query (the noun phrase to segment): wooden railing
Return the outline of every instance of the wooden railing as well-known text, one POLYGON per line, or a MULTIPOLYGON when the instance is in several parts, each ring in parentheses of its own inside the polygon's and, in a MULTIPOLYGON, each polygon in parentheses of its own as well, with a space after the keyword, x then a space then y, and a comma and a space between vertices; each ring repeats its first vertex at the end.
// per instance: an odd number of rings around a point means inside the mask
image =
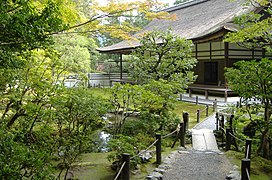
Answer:
POLYGON ((243 159, 241 161, 241 180, 250 180, 250 167, 251 147, 252 141, 251 139, 247 139, 243 140, 244 139, 239 138, 234 134, 233 127, 232 128, 234 116, 233 114, 219 113, 217 111, 216 116, 216 130, 219 131, 221 130, 222 140, 222 145, 225 139, 225 151, 229 151, 231 149, 231 145, 233 145, 235 146, 237 151, 239 150, 238 147, 237 142, 235 141, 240 141, 240 142, 245 144, 245 155, 243 159), (229 127, 225 128, 225 124, 226 120, 228 122, 228 126, 229 127), (224 137, 225 134, 225 138, 224 137))

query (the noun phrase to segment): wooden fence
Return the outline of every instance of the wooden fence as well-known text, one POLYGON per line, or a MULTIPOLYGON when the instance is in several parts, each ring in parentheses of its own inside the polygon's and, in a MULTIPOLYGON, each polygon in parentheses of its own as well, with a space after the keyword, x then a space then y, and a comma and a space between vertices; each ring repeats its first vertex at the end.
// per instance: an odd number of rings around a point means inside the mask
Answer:
MULTIPOLYGON (((122 154, 122 164, 119 170, 114 179, 115 180, 116 180, 121 177, 122 180, 129 180, 130 178, 130 161, 137 157, 138 157, 146 152, 150 149, 155 146, 156 148, 156 162, 157 164, 161 164, 162 160, 161 152, 161 148, 162 140, 175 134, 176 134, 176 137, 171 147, 172 148, 173 148, 178 140, 179 140, 180 146, 185 147, 185 136, 189 126, 189 113, 185 112, 183 112, 183 122, 180 122, 179 126, 176 129, 176 130, 168 134, 163 136, 160 134, 156 134, 155 138, 156 138, 154 142, 148 147, 143 151, 132 157, 130 157, 130 155, 126 153, 122 154)), ((207 104, 204 109, 200 110, 197 110, 196 114, 197 116, 197 122, 199 122, 200 114, 200 113, 205 111, 206 112, 206 116, 208 116, 208 110, 209 106, 207 104)))
POLYGON ((241 161, 241 180, 250 180, 250 167, 251 147, 252 141, 251 139, 247 139, 243 140, 234 135, 233 124, 234 115, 232 114, 220 113, 216 113, 216 129, 217 131, 221 131, 222 139, 222 144, 223 144, 225 140, 225 150, 227 151, 231 149, 231 145, 234 145, 237 151, 239 150, 238 147, 237 142, 235 141, 239 141, 245 144, 245 155, 243 159, 241 161), (225 122, 227 122, 228 126, 226 128, 225 126, 225 122))

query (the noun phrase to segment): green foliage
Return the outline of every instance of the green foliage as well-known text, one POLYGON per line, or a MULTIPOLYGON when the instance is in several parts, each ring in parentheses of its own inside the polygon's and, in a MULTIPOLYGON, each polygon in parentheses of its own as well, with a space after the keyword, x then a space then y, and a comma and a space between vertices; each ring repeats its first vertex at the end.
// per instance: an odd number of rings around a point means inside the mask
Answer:
POLYGON ((261 130, 262 136, 260 137, 261 141, 259 148, 258 153, 262 154, 264 157, 269 158, 270 154, 269 140, 271 128, 271 118, 272 86, 272 73, 271 75, 272 69, 272 60, 264 58, 258 62, 254 60, 250 61, 241 61, 236 63, 236 68, 228 68, 225 74, 229 84, 231 88, 241 96, 247 100, 254 98, 260 101, 262 103, 253 105, 255 108, 255 110, 259 110, 260 106, 264 109, 263 117, 258 124, 261 126, 261 130))
POLYGON ((225 74, 232 89, 240 95, 245 98, 251 98, 253 97, 259 99, 259 100, 272 99, 272 74, 271 76, 272 68, 272 60, 265 58, 258 62, 256 61, 240 61, 235 64, 236 68, 228 68, 226 73, 225 74))
POLYGON ((272 20, 271 16, 272 12, 271 5, 272 5, 271 1, 265 0, 248 0, 248 2, 250 2, 254 4, 263 8, 263 10, 259 13, 252 12, 238 17, 235 20, 235 22, 238 26, 238 31, 227 34, 225 41, 230 42, 238 43, 241 45, 251 49, 257 47, 262 47, 267 49, 267 51, 271 51, 271 45, 272 33, 271 35, 272 20))
POLYGON ((98 59, 98 52, 94 50, 97 48, 97 47, 94 40, 93 39, 82 36, 75 34, 71 35, 63 35, 54 37, 55 42, 54 49, 55 49, 59 52, 60 60, 62 61, 68 71, 76 73, 89 72, 90 72, 91 66, 91 64, 95 65, 98 59))
MULTIPOLYGON (((226 77, 231 88, 236 92, 242 97, 246 98, 246 100, 253 98, 257 99, 261 101, 262 108, 264 108, 264 114, 260 124, 262 125, 262 134, 260 138, 261 142, 258 151, 258 153, 263 155, 263 157, 270 158, 271 152, 269 139, 271 138, 271 104, 272 100, 271 91, 271 82, 272 78, 271 73, 272 62, 271 59, 264 58, 259 61, 242 61, 235 64, 237 68, 236 69, 232 68, 228 69, 227 68, 226 77)), ((258 14, 254 12, 246 14, 236 18, 235 22, 238 26, 238 32, 229 33, 226 37, 225 41, 238 43, 239 45, 244 46, 251 49, 257 47, 265 48, 268 53, 271 52, 271 29, 272 25, 271 12, 271 1, 263 0, 258 0, 252 1, 247 1, 259 6, 261 11, 258 11, 258 14)), ((261 107, 257 104, 253 105, 257 108, 261 107)))
POLYGON ((191 50, 192 43, 175 35, 171 34, 171 31, 163 32, 154 31, 146 34, 140 41, 141 42, 141 46, 135 50, 134 55, 138 58, 130 61, 131 65, 130 75, 137 81, 141 83, 148 83, 152 80, 158 80, 162 79, 169 83, 174 87, 177 88, 177 91, 185 88, 197 78, 193 74, 192 69, 196 64, 196 59, 191 57, 191 50))
POLYGON ((1 1, 0 6, 0 22, 1 26, 0 41, 0 53, 1 67, 19 67, 23 63, 21 55, 25 57, 27 54, 20 54, 23 52, 27 53, 27 51, 33 49, 46 47, 50 42, 51 38, 50 34, 61 29, 65 29, 66 26, 63 24, 60 18, 60 12, 56 4, 52 1, 47 1, 43 3, 35 3, 32 1, 27 1, 23 0, 15 1, 8 0, 6 1, 1 1))

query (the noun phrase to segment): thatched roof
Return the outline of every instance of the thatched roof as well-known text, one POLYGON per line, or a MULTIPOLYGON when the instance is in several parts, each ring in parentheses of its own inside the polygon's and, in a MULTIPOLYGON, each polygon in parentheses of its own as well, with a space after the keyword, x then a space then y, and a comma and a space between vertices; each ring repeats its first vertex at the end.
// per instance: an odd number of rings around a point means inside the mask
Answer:
MULTIPOLYGON (((165 10, 171 14, 176 14, 176 20, 153 20, 141 31, 135 35, 136 37, 144 32, 148 31, 157 30, 164 31, 171 28, 173 33, 187 39, 195 40, 199 39, 204 38, 211 35, 223 30, 233 30, 234 26, 231 23, 234 17, 253 10, 252 6, 251 8, 244 6, 244 0, 228 1, 230 0, 195 0, 189 2, 165 9, 165 10)), ((116 44, 102 48, 98 48, 98 51, 106 53, 125 53, 130 51, 134 48, 140 46, 139 41, 135 41, 131 40, 129 41, 125 40, 116 44)))

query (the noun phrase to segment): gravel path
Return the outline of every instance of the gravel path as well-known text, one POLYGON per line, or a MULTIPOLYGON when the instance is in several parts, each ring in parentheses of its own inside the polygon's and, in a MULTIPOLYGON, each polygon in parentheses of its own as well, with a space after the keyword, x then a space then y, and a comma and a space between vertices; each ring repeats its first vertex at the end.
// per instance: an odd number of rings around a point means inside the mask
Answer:
POLYGON ((210 152, 205 152, 189 150, 190 151, 178 151, 171 161, 169 169, 164 173, 163 180, 222 180, 226 179, 226 176, 233 167, 223 154, 214 153, 210 152))
MULTIPOLYGON (((163 174, 163 180, 224 180, 229 173, 233 167, 223 153, 219 151, 215 152, 207 151, 192 150, 192 149, 189 150, 181 148, 181 149, 172 153, 164 162, 165 165, 162 165, 162 167, 167 167, 166 171, 163 174)), ((193 128, 199 130, 204 129, 208 129, 213 130, 216 128, 215 124, 216 120, 215 117, 215 113, 204 121, 193 128)))

